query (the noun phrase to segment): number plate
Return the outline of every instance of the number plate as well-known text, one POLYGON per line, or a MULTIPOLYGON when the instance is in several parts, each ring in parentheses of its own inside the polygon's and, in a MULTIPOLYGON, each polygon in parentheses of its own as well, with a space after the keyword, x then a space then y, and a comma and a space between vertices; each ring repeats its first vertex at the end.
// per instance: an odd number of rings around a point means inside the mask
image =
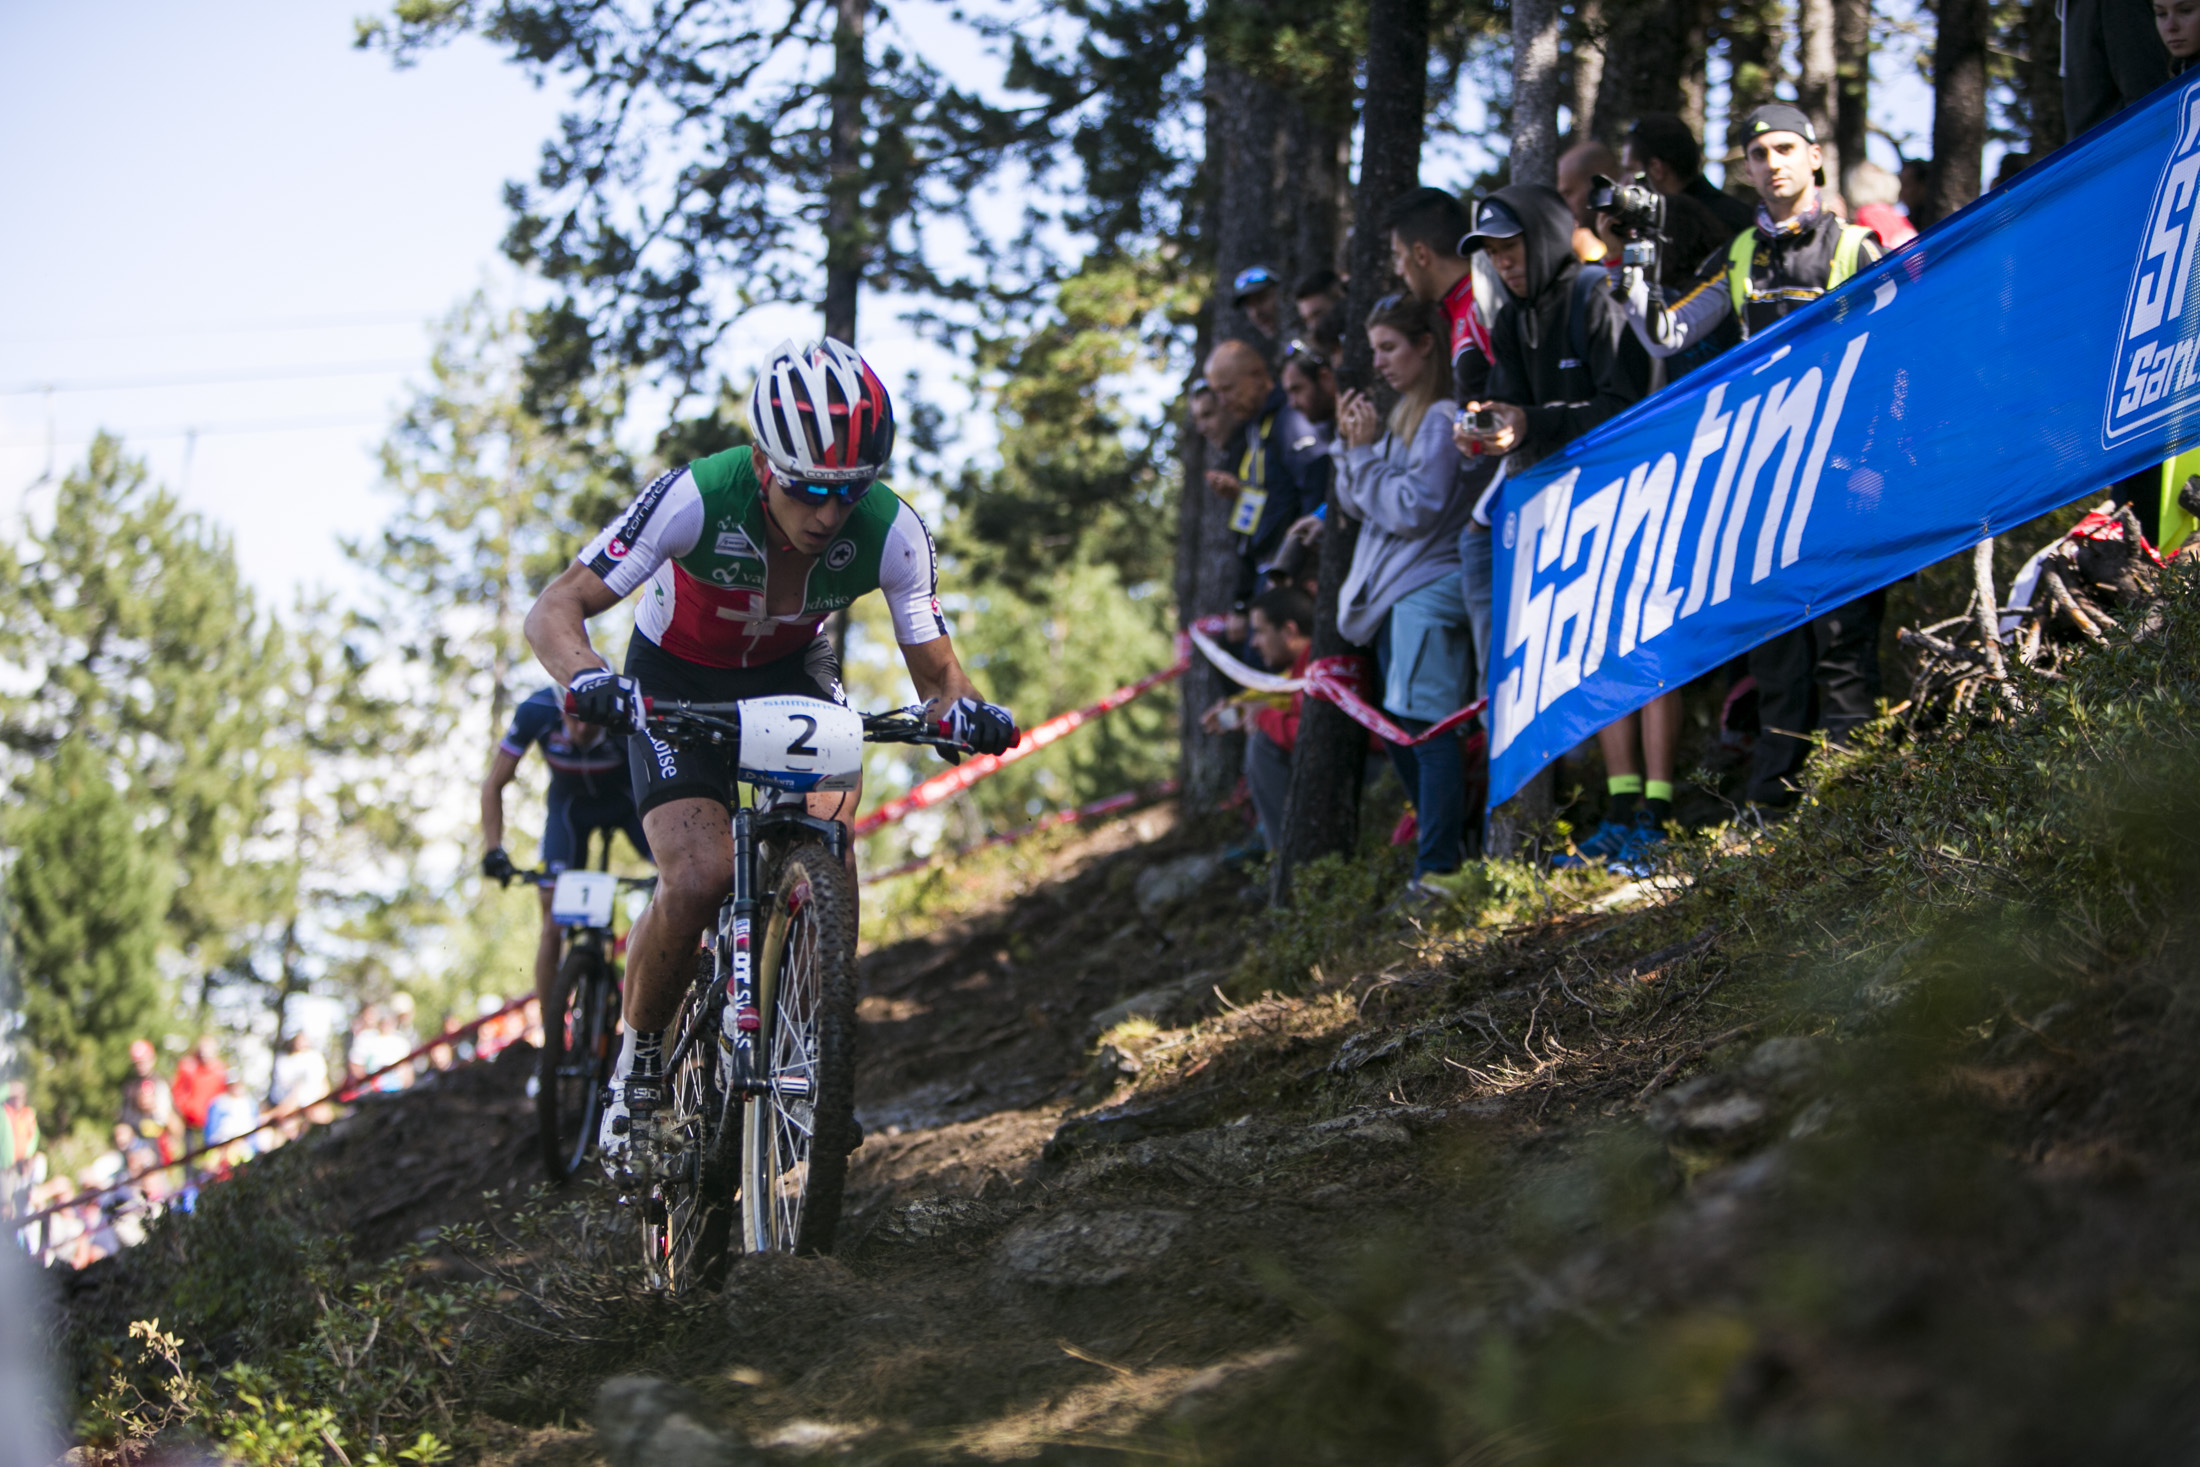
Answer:
POLYGON ((613 873, 579 870, 566 870, 558 874, 552 892, 552 920, 562 925, 580 925, 609 928, 617 886, 617 878, 613 873))
POLYGON ((852 710, 817 699, 782 695, 741 701, 740 778, 751 783, 792 791, 854 789, 860 780, 863 744, 861 718, 852 710))

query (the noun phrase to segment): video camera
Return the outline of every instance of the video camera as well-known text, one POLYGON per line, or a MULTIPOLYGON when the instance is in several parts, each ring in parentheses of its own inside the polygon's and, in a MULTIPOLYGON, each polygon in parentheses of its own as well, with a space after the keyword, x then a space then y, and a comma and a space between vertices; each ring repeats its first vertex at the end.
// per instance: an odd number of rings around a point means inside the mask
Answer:
POLYGON ((1623 239, 1622 264, 1656 274, 1656 250, 1662 239, 1666 214, 1666 199, 1639 178, 1629 183, 1618 183, 1600 174, 1592 177, 1591 209, 1609 217, 1623 239))

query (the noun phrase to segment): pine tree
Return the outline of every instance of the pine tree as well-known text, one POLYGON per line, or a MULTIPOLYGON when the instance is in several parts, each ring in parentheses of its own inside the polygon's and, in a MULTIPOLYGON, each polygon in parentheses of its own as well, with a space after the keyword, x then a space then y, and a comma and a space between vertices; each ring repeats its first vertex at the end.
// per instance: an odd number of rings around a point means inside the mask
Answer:
POLYGON ((0 740, 21 753, 42 757, 73 737, 100 751, 124 779, 151 859, 175 864, 166 919, 168 943, 194 971, 202 1011, 212 986, 237 968, 248 934, 266 908, 277 873, 253 852, 251 835, 276 773, 271 730, 276 672, 275 629, 241 579, 227 538, 182 509, 171 493, 151 487, 145 467, 104 434, 58 488, 52 527, 0 553, 0 658, 30 674, 29 691, 0 696, 0 740))
MULTIPOLYGON (((480 758, 501 732, 532 664, 520 632, 527 606, 632 492, 632 468, 614 447, 598 452, 583 437, 557 430, 528 407, 524 376, 525 326, 516 313, 499 313, 477 294, 447 319, 431 362, 432 382, 405 411, 380 450, 384 482, 397 499, 396 509, 377 537, 345 546, 397 596, 396 626, 404 629, 407 654, 425 668, 437 693, 478 721, 480 758)), ((621 409, 607 393, 589 410, 614 419, 621 409)), ((557 415, 568 420, 582 412, 578 406, 557 415)))
POLYGON ((5 878, 14 991, 7 1000, 20 1017, 15 1039, 37 1060, 26 1068, 36 1109, 56 1134, 112 1114, 129 1068, 129 1044, 164 1030, 172 997, 157 963, 170 897, 171 869, 141 829, 132 802, 118 786, 112 758, 85 736, 72 734, 61 739, 18 780, 15 800, 0 829, 11 855, 5 878))
POLYGON ((1025 110, 1001 108, 946 80, 925 55, 941 38, 925 31, 896 31, 864 0, 844 0, 817 13, 805 4, 705 0, 669 9, 622 0, 408 0, 358 25, 358 43, 405 63, 469 29, 508 49, 511 59, 539 78, 556 75, 573 87, 574 103, 545 149, 533 186, 511 185, 506 254, 562 290, 562 299, 533 319, 528 407, 549 419, 554 403, 575 406, 566 389, 607 367, 648 366, 689 390, 704 385, 724 323, 755 304, 822 300, 829 332, 853 336, 858 286, 897 287, 925 296, 966 299, 983 291, 983 282, 940 274, 927 247, 927 226, 946 219, 983 243, 971 197, 1012 151, 1043 139, 1072 101, 1025 110))

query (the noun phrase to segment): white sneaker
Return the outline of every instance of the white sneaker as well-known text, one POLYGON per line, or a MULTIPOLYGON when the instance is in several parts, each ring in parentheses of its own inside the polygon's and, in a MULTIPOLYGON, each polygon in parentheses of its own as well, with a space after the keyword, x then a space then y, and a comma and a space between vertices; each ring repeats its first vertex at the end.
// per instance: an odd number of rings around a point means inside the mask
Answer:
POLYGON ((656 1053, 650 1055, 651 1062, 636 1073, 635 1031, 627 1030, 616 1064, 598 1134, 598 1154, 606 1173, 616 1184, 630 1180, 634 1134, 645 1128, 663 1101, 664 1091, 661 1076, 656 1073, 656 1053))

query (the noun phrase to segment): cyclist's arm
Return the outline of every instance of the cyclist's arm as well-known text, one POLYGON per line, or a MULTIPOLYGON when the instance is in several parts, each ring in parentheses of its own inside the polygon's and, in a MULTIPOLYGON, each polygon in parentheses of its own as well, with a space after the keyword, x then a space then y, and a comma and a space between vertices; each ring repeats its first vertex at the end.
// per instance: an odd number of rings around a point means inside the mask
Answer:
POLYGON ((961 666, 948 636, 942 636, 917 644, 902 644, 901 650, 912 680, 921 699, 936 708, 963 697, 983 699, 961 666))
POLYGON ((880 585, 904 660, 920 698, 935 710, 963 696, 983 700, 956 658, 938 597, 936 551, 928 530, 914 510, 903 502, 888 533, 880 568, 880 585))
POLYGON ((545 589, 527 616, 525 634, 539 661, 562 688, 583 670, 615 670, 589 643, 586 620, 607 611, 644 583, 666 560, 692 552, 702 530, 703 509, 699 491, 687 469, 680 468, 660 476, 643 490, 624 514, 583 547, 574 563, 545 589))
POLYGON ((575 674, 592 669, 610 669, 610 663, 591 645, 585 625, 589 619, 615 607, 622 598, 585 564, 574 563, 545 588, 527 614, 523 632, 540 663, 561 688, 569 685, 575 674))
POLYGON ((504 846, 503 790, 515 777, 521 756, 500 745, 480 791, 483 850, 493 850, 504 846))

